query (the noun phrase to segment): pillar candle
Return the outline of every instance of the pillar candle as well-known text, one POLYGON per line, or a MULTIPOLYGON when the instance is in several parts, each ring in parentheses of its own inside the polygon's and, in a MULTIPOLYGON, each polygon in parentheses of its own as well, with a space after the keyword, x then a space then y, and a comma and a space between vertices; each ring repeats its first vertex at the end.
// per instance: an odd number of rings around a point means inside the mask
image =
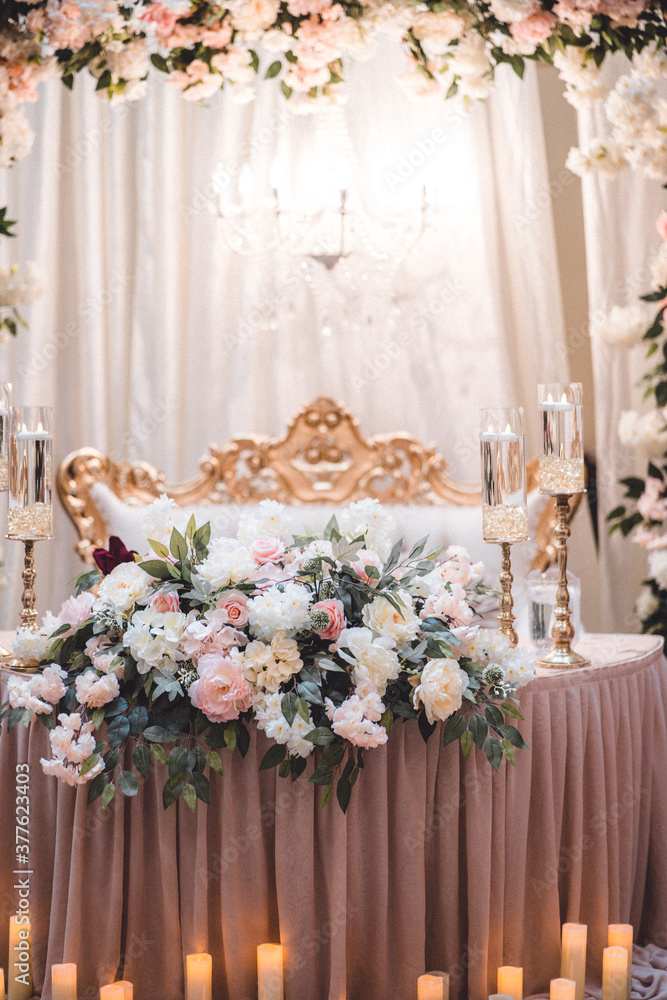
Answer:
POLYGON ((619 946, 613 946, 603 949, 602 996, 602 1000, 625 1000, 627 976, 628 952, 626 948, 619 946))
POLYGON ((586 969, 587 925, 575 923, 565 923, 562 928, 561 977, 572 980, 576 983, 575 1000, 584 1000, 584 993, 586 969))
POLYGON ((450 988, 450 980, 449 973, 441 971, 430 971, 428 975, 442 979, 442 996, 443 1000, 449 1000, 450 988))
POLYGON ((488 1000, 512 1000, 514 999, 507 994, 502 994, 496 993, 498 994, 493 994, 489 995, 488 1000))
POLYGON ((124 1000, 133 1000, 133 984, 128 981, 124 980, 122 981, 117 981, 114 985, 123 987, 124 991, 124 1000))
POLYGON ((9 924, 9 955, 7 988, 8 1000, 28 1000, 33 996, 32 983, 32 971, 30 947, 30 922, 26 915, 22 914, 18 916, 11 916, 9 924))
POLYGON ((632 962, 633 934, 633 929, 632 925, 626 924, 610 924, 608 928, 608 945, 625 947, 628 952, 628 962, 626 992, 626 1000, 630 1000, 631 996, 632 962))
POLYGON ((55 964, 51 966, 52 989, 52 1000, 77 1000, 77 966, 73 963, 66 963, 62 964, 55 964))
POLYGON ((419 977, 417 982, 418 986, 418 1000, 443 1000, 444 988, 443 980, 440 976, 436 976, 431 974, 426 974, 419 977))
POLYGON ((212 959, 210 954, 204 953, 189 954, 186 959, 186 1000, 212 1000, 212 959))
POLYGON ((124 1000, 124 988, 117 983, 112 983, 100 987, 100 1000, 124 1000))
POLYGON ((576 984, 573 980, 562 978, 551 979, 550 986, 550 1000, 575 1000, 576 984))
POLYGON ((0 1000, 5 1000, 5 988, 4 973, 4 969, 0 969, 0 1000))
POLYGON ((523 969, 520 967, 504 966, 498 968, 497 985, 498 992, 509 996, 516 1000, 523 1000, 523 969))
POLYGON ((282 944, 260 944, 257 949, 258 975, 258 1000, 284 1000, 283 977, 283 953, 282 944))

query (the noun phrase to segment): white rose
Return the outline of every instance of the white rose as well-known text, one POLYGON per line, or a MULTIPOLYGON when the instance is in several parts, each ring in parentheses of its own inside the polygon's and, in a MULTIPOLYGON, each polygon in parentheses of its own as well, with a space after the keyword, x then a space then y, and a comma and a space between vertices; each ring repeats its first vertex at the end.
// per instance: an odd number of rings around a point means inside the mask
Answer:
POLYGON ((95 608, 109 608, 122 613, 126 612, 137 603, 144 601, 151 595, 151 578, 139 565, 133 562, 126 562, 118 565, 106 576, 101 581, 98 591, 98 597, 95 608))
POLYGON ((395 592, 396 599, 403 605, 399 613, 386 598, 381 596, 377 598, 363 608, 362 617, 365 625, 369 627, 376 635, 390 639, 395 646, 401 646, 415 638, 418 632, 420 623, 412 608, 412 601, 408 592, 404 590, 395 592))
MULTIPOLYGON (((343 630, 338 641, 339 650, 349 649, 352 659, 352 679, 356 686, 366 681, 371 683, 381 697, 385 693, 388 682, 397 678, 401 669, 396 652, 392 648, 392 640, 383 637, 375 639, 369 628, 352 628, 343 630)), ((343 658, 348 659, 344 653, 343 658)))
POLYGON ((636 611, 641 621, 645 621, 658 609, 659 603, 658 599, 649 587, 643 587, 639 594, 636 603, 636 611))
POLYGON ((649 556, 649 576, 655 579, 662 590, 667 590, 667 550, 659 550, 652 552, 649 556))
POLYGON ((491 11, 497 19, 505 23, 511 23, 524 20, 533 13, 534 5, 533 0, 490 0, 491 11))
POLYGON ((460 708, 468 681, 468 675, 460 668, 457 660, 446 658, 429 660, 422 671, 421 682, 414 690, 414 703, 416 707, 423 704, 429 722, 444 721, 460 708))

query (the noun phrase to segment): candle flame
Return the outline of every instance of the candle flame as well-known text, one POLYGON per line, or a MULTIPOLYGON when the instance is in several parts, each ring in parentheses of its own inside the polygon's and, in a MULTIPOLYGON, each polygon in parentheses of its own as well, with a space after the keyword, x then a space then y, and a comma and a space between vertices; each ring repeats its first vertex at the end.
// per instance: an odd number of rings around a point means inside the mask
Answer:
POLYGON ((509 423, 508 422, 505 431, 506 434, 511 434, 511 428, 509 423))
POLYGON ((492 434, 494 433, 493 424, 491 423, 490 422, 487 433, 492 434))
POLYGON ((553 397, 551 393, 549 391, 547 399, 548 404, 553 402, 553 397))
POLYGON ((42 426, 41 420, 38 424, 37 431, 39 433, 43 433, 44 431, 43 424, 42 426))
POLYGON ((561 403, 566 403, 568 402, 566 393, 564 391, 561 398, 561 403))

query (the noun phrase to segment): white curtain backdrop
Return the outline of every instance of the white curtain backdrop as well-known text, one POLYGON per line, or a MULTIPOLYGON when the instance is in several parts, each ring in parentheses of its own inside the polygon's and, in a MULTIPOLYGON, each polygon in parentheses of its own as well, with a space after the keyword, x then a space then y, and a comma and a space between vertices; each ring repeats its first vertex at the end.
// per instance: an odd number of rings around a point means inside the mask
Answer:
MULTIPOLYGON (((612 347, 592 341, 595 388, 599 525, 599 564, 606 631, 632 631, 637 622, 633 606, 646 572, 646 553, 616 532, 610 537, 605 519, 607 514, 623 500, 624 488, 617 483, 620 478, 646 474, 646 457, 620 444, 618 436, 618 420, 623 409, 648 410, 656 402, 642 402, 643 387, 637 384, 648 367, 645 344, 634 348, 612 347)), ((655 228, 656 216, 667 204, 661 185, 629 170, 612 179, 593 174, 584 179, 583 187, 590 311, 607 313, 613 306, 636 306, 639 296, 651 291, 651 262, 660 248, 660 239, 655 228)), ((584 146, 593 138, 603 138, 611 133, 600 104, 579 113, 580 141, 584 146)), ((605 68, 605 81, 611 87, 627 69, 627 61, 620 55, 605 68)))
MULTIPOLYGON (((0 200, 19 221, 19 238, 0 245, 1 262, 37 260, 45 273, 45 294, 29 311, 30 329, 0 351, 0 378, 14 382, 16 402, 51 404, 55 409, 55 460, 86 444, 118 458, 146 459, 163 469, 171 481, 193 475, 209 444, 243 432, 278 433, 301 405, 320 394, 332 395, 357 413, 367 434, 401 429, 439 446, 455 476, 478 481, 477 408, 489 405, 523 405, 527 412, 528 454, 536 454, 535 383, 568 377, 551 213, 529 211, 548 186, 537 87, 531 69, 523 82, 501 71, 492 99, 468 113, 439 99, 418 105, 403 97, 392 78, 402 65, 399 49, 389 47, 373 61, 352 68, 348 102, 340 112, 315 118, 292 117, 274 84, 261 85, 256 103, 239 107, 220 94, 205 107, 188 105, 162 80, 153 81, 143 102, 113 108, 96 99, 90 79, 78 78, 72 95, 54 81, 31 111, 38 139, 30 156, 0 178, 0 200), (269 167, 278 155, 292 198, 338 197, 338 189, 349 182, 370 214, 420 204, 422 184, 440 207, 438 231, 427 233, 422 251, 400 263, 351 256, 332 273, 282 250, 251 259, 228 251, 210 207, 216 166, 227 198, 236 198, 243 163, 249 163, 256 197, 269 193, 269 167)), ((55 540, 37 546, 39 608, 56 607, 80 565, 73 553, 74 531, 58 510, 55 540)), ((7 541, 5 549, 10 587, 3 592, 2 624, 15 623, 20 595, 20 546, 7 541)))

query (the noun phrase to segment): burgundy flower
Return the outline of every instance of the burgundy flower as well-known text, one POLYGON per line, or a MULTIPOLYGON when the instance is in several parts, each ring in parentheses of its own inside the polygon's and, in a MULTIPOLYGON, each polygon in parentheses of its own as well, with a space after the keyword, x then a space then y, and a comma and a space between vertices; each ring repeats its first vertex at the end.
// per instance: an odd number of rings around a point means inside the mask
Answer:
POLYGON ((116 536, 111 536, 109 540, 109 549, 98 548, 93 551, 93 559, 103 575, 107 575, 120 564, 126 562, 134 562, 134 552, 127 549, 121 540, 116 536))

